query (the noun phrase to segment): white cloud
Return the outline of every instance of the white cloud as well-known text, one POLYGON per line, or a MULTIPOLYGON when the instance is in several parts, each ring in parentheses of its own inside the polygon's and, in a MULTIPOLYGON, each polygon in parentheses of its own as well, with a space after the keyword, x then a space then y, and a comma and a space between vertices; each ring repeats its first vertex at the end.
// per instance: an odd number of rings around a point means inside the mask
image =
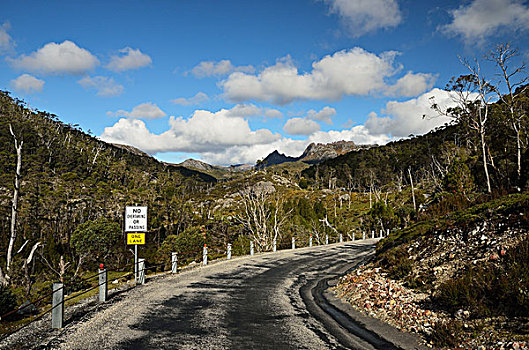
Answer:
POLYGON ((123 143, 133 145, 149 153, 168 152, 219 152, 231 147, 241 145, 253 145, 268 144, 280 138, 279 134, 273 134, 270 130, 264 129, 252 131, 249 126, 248 121, 240 117, 229 117, 227 111, 223 109, 215 113, 203 110, 198 110, 193 113, 192 117, 185 119, 181 117, 170 117, 169 122, 169 130, 159 135, 154 134, 149 132, 144 122, 139 120, 121 119, 113 126, 106 128, 100 138, 108 142, 123 143))
POLYGON ((94 89, 97 91, 96 96, 109 97, 117 96, 123 93, 125 87, 115 82, 113 78, 109 77, 101 76, 95 76, 93 77, 87 76, 83 78, 76 82, 86 89, 94 89))
POLYGON ((328 124, 332 124, 332 120, 331 117, 335 115, 336 115, 336 110, 331 107, 327 106, 323 108, 318 112, 314 110, 309 110, 307 113, 307 118, 313 120, 317 120, 322 121, 328 124))
POLYGON ((120 119, 115 125, 106 128, 100 138, 110 142, 130 144, 152 154, 167 152, 184 152, 198 154, 201 159, 209 163, 223 165, 245 163, 254 163, 258 159, 262 159, 275 150, 290 156, 299 156, 310 143, 328 143, 342 140, 353 141, 357 144, 385 144, 391 140, 407 136, 411 134, 420 135, 452 120, 448 118, 438 117, 430 107, 433 98, 442 109, 455 105, 453 94, 439 89, 434 89, 416 98, 401 102, 395 101, 388 102, 381 116, 372 111, 364 125, 357 125, 341 130, 320 131, 316 121, 306 118, 291 118, 285 125, 285 129, 308 122, 316 124, 317 129, 304 131, 309 136, 303 140, 296 140, 276 134, 267 129, 251 130, 246 117, 258 111, 260 107, 252 105, 238 105, 229 110, 224 109, 217 112, 197 110, 189 119, 170 117, 168 130, 160 134, 151 133, 143 121, 131 119, 120 119))
POLYGON ((432 97, 442 110, 457 105, 454 101, 455 94, 435 88, 430 91, 416 98, 402 102, 392 101, 388 102, 383 113, 385 116, 379 117, 376 113, 371 112, 365 126, 370 134, 376 135, 381 134, 387 134, 396 137, 407 137, 411 134, 418 135, 424 134, 435 128, 451 122, 453 119, 443 116, 438 116, 436 112, 431 109, 432 97))
POLYGON ((42 92, 45 81, 38 79, 31 75, 27 74, 23 74, 18 77, 10 82, 12 87, 17 91, 22 91, 27 93, 42 92))
POLYGON ((262 116, 270 118, 280 118, 284 115, 278 110, 269 108, 265 108, 259 107, 253 104, 238 104, 234 106, 234 107, 227 111, 227 115, 233 117, 262 117, 262 116))
POLYGON ((378 56, 358 47, 352 49, 340 51, 324 57, 319 61, 312 62, 312 72, 300 74, 289 57, 280 60, 274 65, 266 68, 256 75, 239 72, 232 73, 227 79, 219 83, 225 95, 229 100, 241 102, 251 100, 267 101, 279 104, 286 104, 296 100, 338 100, 347 95, 367 96, 380 93, 407 96, 411 93, 420 93, 419 88, 413 89, 405 89, 410 81, 426 82, 418 87, 425 88, 431 88, 435 79, 434 75, 421 73, 417 74, 408 72, 396 86, 385 81, 395 76, 401 68, 394 65, 394 59, 397 53, 393 51, 383 53, 378 56))
POLYGON ((9 22, 4 22, 0 28, 0 54, 6 54, 12 52, 14 48, 14 43, 11 37, 8 33, 7 31, 11 28, 9 22))
POLYGON ((350 32, 355 38, 381 28, 385 29, 395 27, 401 23, 402 17, 398 4, 396 0, 324 0, 329 6, 330 12, 338 14, 350 32))
POLYGON ((318 123, 312 120, 296 117, 297 118, 292 118, 287 121, 284 126, 283 129, 285 132, 291 135, 310 135, 315 132, 320 130, 320 127, 318 123))
POLYGON ((198 92, 195 96, 187 98, 182 97, 171 100, 173 103, 185 106, 192 105, 196 105, 209 100, 209 99, 208 95, 202 92, 198 92))
POLYGON ((166 116, 167 114, 163 111, 155 104, 151 102, 146 102, 148 103, 143 103, 136 106, 129 112, 125 110, 119 110, 115 112, 107 112, 107 115, 112 116, 118 116, 131 118, 136 119, 156 119, 161 118, 166 116))
POLYGON ((529 8, 524 5, 524 1, 518 0, 475 0, 467 5, 462 5, 457 9, 450 12, 453 18, 451 23, 441 27, 448 34, 460 36, 468 43, 475 41, 481 43, 487 37, 492 36, 500 30, 509 30, 513 32, 521 30, 525 30, 529 29, 529 8))
POLYGON ((138 69, 152 64, 152 60, 150 56, 141 52, 138 48, 135 50, 129 47, 127 47, 118 51, 124 55, 112 56, 110 61, 107 65, 106 68, 113 71, 118 72, 129 70, 138 69))
POLYGON ((224 76, 234 72, 242 72, 251 73, 255 71, 254 67, 250 65, 246 66, 234 66, 230 60, 222 60, 217 62, 213 61, 205 61, 201 62, 190 71, 196 77, 201 78, 214 76, 217 77, 224 76))
POLYGON ((386 95, 390 95, 403 96, 409 97, 416 96, 426 91, 432 87, 436 79, 435 75, 430 74, 407 72, 407 74, 400 78, 394 85, 390 87, 386 93, 386 95))
POLYGON ((22 55, 15 59, 7 58, 13 67, 33 72, 37 72, 43 74, 55 75, 60 74, 69 74, 76 75, 83 74, 93 69, 99 64, 99 60, 87 50, 79 47, 73 42, 67 40, 60 44, 52 42, 45 45, 36 51, 28 55, 22 55))
POLYGON ((254 164, 258 159, 262 159, 275 150, 290 156, 296 157, 302 154, 303 152, 310 143, 328 143, 342 140, 353 141, 357 144, 385 144, 391 139, 385 135, 371 135, 364 126, 360 125, 352 128, 340 131, 317 131, 304 140, 296 140, 289 138, 282 138, 267 144, 253 145, 237 145, 214 152, 207 152, 201 153, 202 159, 208 163, 224 165, 245 163, 254 164))

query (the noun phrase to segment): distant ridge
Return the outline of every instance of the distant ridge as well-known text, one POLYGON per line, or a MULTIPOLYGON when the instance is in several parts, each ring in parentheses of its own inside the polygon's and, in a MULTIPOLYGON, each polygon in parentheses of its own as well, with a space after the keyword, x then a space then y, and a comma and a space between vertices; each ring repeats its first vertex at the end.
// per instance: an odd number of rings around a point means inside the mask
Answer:
POLYGON ((186 159, 184 162, 177 164, 188 168, 192 168, 203 171, 207 171, 222 170, 226 170, 226 168, 224 167, 211 165, 202 161, 193 159, 189 158, 191 159, 186 159))
POLYGON ((300 157, 290 157, 278 152, 277 150, 271 153, 260 162, 259 162, 258 167, 265 167, 290 162, 300 161, 309 164, 315 164, 326 160, 335 158, 349 152, 374 147, 377 145, 357 145, 352 141, 339 141, 325 144, 323 143, 310 143, 300 157))

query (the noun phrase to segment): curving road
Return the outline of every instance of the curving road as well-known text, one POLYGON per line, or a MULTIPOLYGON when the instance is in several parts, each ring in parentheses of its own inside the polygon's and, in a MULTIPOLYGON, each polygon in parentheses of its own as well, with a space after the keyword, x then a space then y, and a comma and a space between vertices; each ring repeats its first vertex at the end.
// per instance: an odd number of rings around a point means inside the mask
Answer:
MULTIPOLYGON (((366 260, 374 251, 374 240, 282 251, 224 261, 155 280, 126 292, 118 298, 112 298, 106 305, 86 319, 67 326, 64 332, 53 341, 53 348, 70 349, 319 349, 372 349, 376 348, 395 349, 398 342, 390 343, 374 332, 365 330, 360 322, 356 322, 333 305, 327 289, 327 281, 342 275, 348 270, 366 260)), ((398 347, 411 348, 415 347, 414 343, 405 341, 398 347)), ((379 333, 391 333, 382 324, 379 333)))

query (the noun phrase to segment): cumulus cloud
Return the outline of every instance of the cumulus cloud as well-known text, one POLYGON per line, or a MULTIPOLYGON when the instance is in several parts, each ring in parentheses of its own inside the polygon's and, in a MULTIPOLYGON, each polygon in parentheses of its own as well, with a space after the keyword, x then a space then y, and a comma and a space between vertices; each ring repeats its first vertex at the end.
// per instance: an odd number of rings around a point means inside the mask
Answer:
POLYGON ((22 55, 15 59, 8 58, 8 62, 15 68, 43 74, 54 75, 66 74, 77 75, 83 74, 94 69, 99 64, 99 60, 87 50, 79 47, 73 42, 67 40, 60 44, 51 42, 34 52, 28 55, 22 55))
POLYGON ((335 115, 336 115, 336 111, 333 107, 325 106, 327 107, 323 107, 320 111, 316 112, 315 110, 309 110, 307 113, 307 119, 322 121, 328 124, 332 124, 332 120, 331 117, 335 115))
POLYGON ((403 102, 393 101, 388 102, 383 112, 384 116, 379 117, 376 113, 371 112, 365 126, 370 134, 387 134, 396 137, 408 137, 410 134, 419 135, 426 133, 435 128, 454 121, 452 119, 444 116, 438 116, 436 112, 431 109, 432 99, 438 104, 441 109, 456 106, 454 93, 435 88, 430 91, 414 99, 408 100, 403 102))
POLYGON ((229 116, 225 109, 215 112, 197 110, 189 119, 170 117, 168 130, 160 134, 152 133, 147 127, 144 121, 135 119, 121 119, 112 126, 106 128, 100 137, 103 141, 133 145, 151 154, 167 152, 182 152, 199 154, 201 159, 209 163, 224 165, 244 163, 253 164, 275 150, 293 156, 299 156, 310 143, 315 142, 327 143, 342 140, 353 141, 359 144, 385 144, 390 138, 386 135, 371 135, 367 129, 361 125, 346 130, 325 132, 317 131, 304 140, 296 140, 280 136, 266 129, 252 130, 245 118, 229 116))
POLYGON ((208 95, 202 92, 198 92, 196 95, 188 98, 183 98, 185 97, 177 98, 170 101, 174 103, 185 106, 194 105, 200 104, 200 103, 208 101, 209 99, 208 95))
POLYGON ((324 0, 329 6, 330 12, 338 15, 347 27, 349 31, 355 38, 378 29, 385 29, 395 27, 401 23, 402 17, 398 4, 396 0, 324 0))
POLYGON ((258 111, 259 107, 252 105, 238 105, 230 110, 224 109, 217 112, 196 110, 190 118, 170 117, 168 130, 160 134, 151 133, 143 121, 132 119, 120 119, 115 125, 106 128, 100 137, 106 141, 133 145, 151 154, 170 152, 182 152, 198 154, 201 159, 209 163, 224 165, 244 163, 254 164, 257 159, 261 159, 275 150, 290 156, 299 156, 310 143, 328 143, 342 140, 353 141, 358 144, 384 144, 390 141, 413 134, 417 135, 425 133, 452 120, 448 118, 438 117, 430 107, 433 98, 440 107, 444 109, 455 105, 453 93, 438 89, 433 89, 416 98, 405 101, 389 101, 379 117, 374 111, 370 113, 364 125, 350 125, 342 130, 322 131, 313 119, 296 117, 289 119, 285 125, 285 129, 293 128, 293 130, 285 131, 292 135, 308 135, 304 140, 298 140, 281 136, 267 129, 251 130, 246 117, 258 111), (310 130, 310 123, 314 123, 317 126, 310 130), (307 130, 300 130, 303 125, 308 125, 307 130))
POLYGON ((463 4, 457 9, 451 11, 452 18, 452 22, 440 28, 446 33, 452 35, 459 36, 467 42, 477 41, 481 42, 487 37, 494 35, 500 30, 505 30, 516 31, 529 29, 529 7, 524 5, 524 1, 518 0, 475 0, 467 5, 463 4))
POLYGON ((238 104, 226 112, 228 116, 237 117, 261 117, 276 118, 280 118, 284 115, 278 110, 269 108, 265 108, 259 107, 253 104, 238 104))
POLYGON ((103 97, 110 97, 117 96, 123 93, 125 87, 115 82, 113 78, 109 77, 101 76, 95 76, 93 77, 87 76, 83 78, 76 82, 86 89, 94 89, 97 91, 96 95, 103 97))
POLYGON ((275 65, 266 68, 256 75, 239 72, 234 72, 225 80, 219 83, 226 97, 230 100, 239 102, 251 100, 266 101, 283 105, 298 100, 338 100, 347 95, 365 96, 383 93, 388 95, 413 96, 424 91, 420 91, 421 88, 430 89, 436 78, 431 74, 409 72, 395 84, 388 83, 387 80, 395 77, 401 67, 393 65, 397 52, 391 51, 378 55, 368 52, 361 48, 357 47, 352 49, 340 51, 324 57, 320 60, 312 63, 312 72, 300 73, 289 56, 277 61, 275 65), (415 89, 410 86, 411 81, 421 83, 415 89))
POLYGON ((114 126, 106 128, 100 138, 106 141, 133 145, 149 153, 168 152, 218 152, 237 145, 254 145, 267 144, 279 139, 280 135, 273 133, 269 130, 263 129, 252 131, 247 120, 241 117, 232 117, 227 114, 228 110, 223 109, 215 113, 203 110, 196 110, 188 120, 181 117, 170 117, 169 122, 169 130, 161 134, 157 135, 150 132, 142 120, 120 119, 114 126))
POLYGON ((12 52, 14 48, 14 42, 11 37, 8 33, 8 31, 11 27, 9 22, 4 22, 0 28, 0 54, 6 54, 12 52))
POLYGON ((129 47, 127 47, 118 51, 123 55, 116 55, 111 57, 110 62, 106 66, 106 68, 112 71, 119 72, 138 69, 152 64, 152 60, 150 56, 141 52, 138 48, 135 50, 129 47))
POLYGON ((191 70, 191 74, 198 78, 202 78, 214 76, 217 77, 224 76, 234 72, 242 72, 251 73, 255 71, 254 67, 250 65, 246 66, 234 66, 230 60, 222 60, 217 62, 213 61, 205 61, 201 62, 191 70))
POLYGON ((436 75, 420 73, 406 72, 408 73, 399 79, 398 79, 396 83, 388 88, 386 95, 405 96, 409 97, 418 95, 431 88, 436 80, 436 75))
POLYGON ((215 152, 205 152, 200 154, 203 160, 210 163, 223 165, 247 163, 254 164, 257 159, 262 159, 275 150, 290 156, 296 157, 302 154, 302 153, 310 143, 329 143, 344 140, 349 141, 353 141, 357 144, 386 144, 391 139, 386 135, 371 135, 363 125, 359 125, 349 129, 338 131, 332 130, 327 132, 323 131, 317 131, 303 140, 296 140, 284 137, 268 144, 252 145, 237 145, 215 152))
POLYGON ((17 91, 21 91, 30 94, 28 93, 42 92, 45 81, 28 74, 23 74, 18 77, 10 82, 12 87, 17 91))
POLYGON ((291 135, 310 135, 315 132, 320 130, 320 127, 318 123, 312 120, 303 118, 295 117, 297 118, 292 118, 287 121, 284 126, 283 129, 285 132, 291 135))
MULTIPOLYGON (((166 116, 167 114, 156 105, 151 102, 146 102, 148 103, 143 103, 136 106, 129 112, 121 109, 115 112, 107 112, 107 115, 117 117, 126 117, 136 119, 156 119, 161 118, 166 116)), ((138 125, 137 123, 133 125, 138 125)))

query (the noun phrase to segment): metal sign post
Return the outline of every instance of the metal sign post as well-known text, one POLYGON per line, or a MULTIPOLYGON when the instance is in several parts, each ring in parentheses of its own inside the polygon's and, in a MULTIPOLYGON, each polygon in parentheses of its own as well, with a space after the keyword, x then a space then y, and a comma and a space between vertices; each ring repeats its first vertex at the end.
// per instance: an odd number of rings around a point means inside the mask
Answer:
POLYGON ((127 234, 127 245, 134 245, 134 270, 135 282, 138 283, 139 282, 138 267, 138 245, 145 245, 145 233, 147 230, 147 206, 137 206, 133 207, 125 207, 125 231, 127 234))

